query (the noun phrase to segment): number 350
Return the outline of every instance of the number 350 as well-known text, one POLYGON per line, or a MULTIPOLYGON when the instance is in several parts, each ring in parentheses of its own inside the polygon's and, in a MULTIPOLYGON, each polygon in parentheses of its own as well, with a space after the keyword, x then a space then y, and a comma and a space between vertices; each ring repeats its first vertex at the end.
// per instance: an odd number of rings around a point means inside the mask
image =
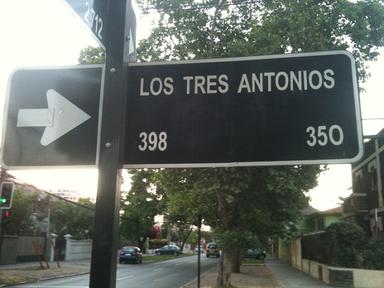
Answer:
POLYGON ((315 145, 325 146, 329 144, 333 145, 338 146, 342 144, 344 140, 344 134, 342 128, 338 125, 333 125, 328 128, 325 126, 321 126, 315 127, 311 126, 307 127, 306 131, 309 135, 308 134, 309 139, 305 142, 311 147, 317 146, 315 145))

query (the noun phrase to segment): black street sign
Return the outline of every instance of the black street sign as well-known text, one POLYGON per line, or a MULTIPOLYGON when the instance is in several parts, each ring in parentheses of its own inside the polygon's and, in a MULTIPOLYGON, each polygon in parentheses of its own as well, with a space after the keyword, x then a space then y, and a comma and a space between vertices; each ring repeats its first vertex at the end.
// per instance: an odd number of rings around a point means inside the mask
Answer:
POLYGON ((362 135, 358 92, 355 65, 352 55, 344 51, 321 52, 254 57, 221 59, 167 63, 144 63, 130 64, 129 69, 126 127, 126 145, 124 161, 125 167, 196 167, 343 163, 349 163, 358 159, 362 154, 362 135))
POLYGON ((5 127, 3 135, 3 144, 2 159, 4 167, 15 168, 38 166, 95 166, 97 161, 98 125, 99 121, 100 89, 103 69, 101 65, 85 66, 79 66, 43 69, 27 69, 15 71, 11 77, 8 97, 6 106, 5 127))

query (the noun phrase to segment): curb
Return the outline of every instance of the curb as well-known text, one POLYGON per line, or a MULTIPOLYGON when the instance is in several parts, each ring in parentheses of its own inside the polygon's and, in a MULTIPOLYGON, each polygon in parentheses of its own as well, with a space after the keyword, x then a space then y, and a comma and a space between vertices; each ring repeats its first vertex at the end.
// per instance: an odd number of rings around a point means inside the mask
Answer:
MULTIPOLYGON (((184 285, 179 287, 179 288, 183 288, 188 286, 189 285, 194 284, 192 283, 197 282, 197 277, 195 278, 189 282, 185 284, 184 285)), ((202 277, 207 274, 212 272, 211 270, 217 269, 217 267, 212 267, 212 268, 206 271, 200 275, 200 281, 202 277)))

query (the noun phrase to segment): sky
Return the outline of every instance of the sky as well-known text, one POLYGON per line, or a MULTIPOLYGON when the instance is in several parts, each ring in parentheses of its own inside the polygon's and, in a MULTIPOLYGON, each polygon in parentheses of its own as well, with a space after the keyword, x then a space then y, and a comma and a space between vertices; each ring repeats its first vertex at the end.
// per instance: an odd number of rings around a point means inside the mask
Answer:
MULTIPOLYGON (((59 66, 76 64, 81 49, 89 45, 96 46, 97 44, 92 35, 79 19, 59 0, 2 0, 0 4, 0 35, 1 39, 0 52, 0 118, 1 120, 9 74, 17 67, 59 66)), ((97 186, 97 169, 70 169, 51 169, 25 170, 11 171, 11 173, 21 180, 46 190, 57 189, 65 189, 74 190, 85 196, 90 195, 95 197, 97 186)), ((310 191, 311 205, 320 210, 336 207, 339 202, 339 197, 347 197, 351 192, 351 165, 329 165, 327 171, 321 174, 318 180, 319 186, 310 191)), ((384 58, 382 55, 377 62, 369 63, 372 76, 363 86, 367 91, 360 95, 362 118, 381 118, 381 120, 363 120, 363 130, 365 135, 371 135, 375 134, 384 127, 383 91, 381 84, 384 74, 384 58)), ((150 20, 136 13, 137 17, 137 38, 141 39, 148 35, 150 28, 150 20)), ((124 185, 123 190, 129 187, 124 185)), ((380 50, 384 55, 384 49, 380 50)))

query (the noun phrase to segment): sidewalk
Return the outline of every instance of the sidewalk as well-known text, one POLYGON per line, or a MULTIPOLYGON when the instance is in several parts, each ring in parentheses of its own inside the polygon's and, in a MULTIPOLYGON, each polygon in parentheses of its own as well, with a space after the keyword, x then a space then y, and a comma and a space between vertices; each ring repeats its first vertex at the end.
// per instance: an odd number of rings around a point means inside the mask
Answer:
MULTIPOLYGON (((240 273, 231 273, 231 282, 233 287, 240 288, 282 288, 272 273, 265 264, 245 264, 241 266, 240 273)), ((210 288, 215 287, 215 285, 218 273, 216 268, 205 273, 201 276, 200 287, 203 288, 210 288)), ((197 288, 197 279, 185 285, 181 288, 197 288)))
POLYGON ((90 261, 64 261, 60 263, 62 268, 57 268, 56 262, 49 262, 50 269, 41 269, 39 263, 37 262, 20 263, 11 265, 0 265, 0 286, 17 284, 35 282, 42 280, 46 280, 51 279, 76 275, 89 273, 90 267, 90 261))
MULTIPOLYGON (((257 265, 241 265, 241 273, 232 273, 232 285, 237 288, 331 288, 334 286, 330 286, 292 267, 285 262, 274 258, 266 258, 265 264, 257 265)), ((214 269, 202 275, 200 283, 202 288, 213 288, 216 282, 217 270, 214 269)), ((193 288, 197 287, 197 282, 196 280, 182 287, 185 288, 193 288)))
POLYGON ((268 258, 265 262, 267 266, 274 275, 282 288, 326 288, 324 287, 330 288, 335 286, 330 286, 306 274, 305 273, 290 266, 286 263, 278 259, 268 258))

